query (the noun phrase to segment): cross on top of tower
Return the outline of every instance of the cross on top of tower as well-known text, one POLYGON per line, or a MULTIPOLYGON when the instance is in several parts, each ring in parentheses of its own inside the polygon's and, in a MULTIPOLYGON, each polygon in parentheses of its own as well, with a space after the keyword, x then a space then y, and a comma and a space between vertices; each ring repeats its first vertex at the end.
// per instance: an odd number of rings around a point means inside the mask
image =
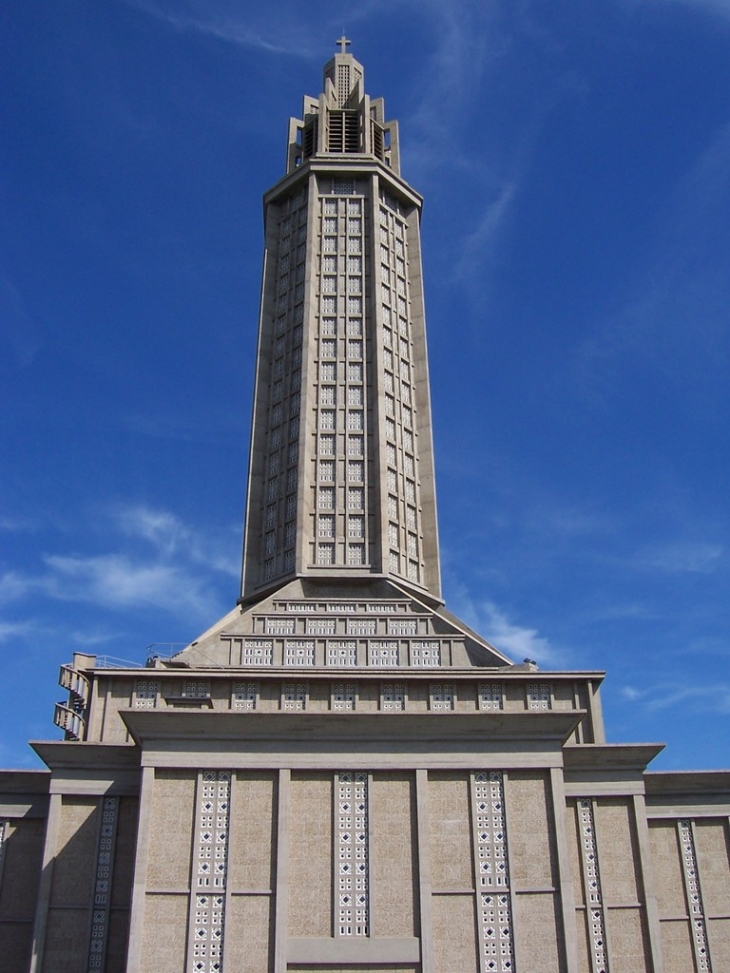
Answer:
POLYGON ((340 45, 341 51, 342 54, 347 53, 346 48, 351 45, 351 40, 347 39, 343 30, 343 35, 336 42, 336 44, 340 45))

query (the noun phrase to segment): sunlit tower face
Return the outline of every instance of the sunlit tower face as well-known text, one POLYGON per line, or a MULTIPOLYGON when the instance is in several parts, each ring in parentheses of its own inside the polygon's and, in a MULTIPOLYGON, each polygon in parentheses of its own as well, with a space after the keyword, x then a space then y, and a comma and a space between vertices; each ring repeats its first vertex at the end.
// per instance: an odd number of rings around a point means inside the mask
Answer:
POLYGON ((290 120, 286 174, 265 196, 265 253, 246 524, 242 595, 248 598, 298 576, 328 580, 388 576, 440 601, 440 586, 419 226, 422 199, 400 177, 397 123, 385 121, 383 100, 365 95, 363 67, 347 52, 343 37, 341 49, 324 68, 324 90, 318 99, 305 97, 301 119, 290 120))

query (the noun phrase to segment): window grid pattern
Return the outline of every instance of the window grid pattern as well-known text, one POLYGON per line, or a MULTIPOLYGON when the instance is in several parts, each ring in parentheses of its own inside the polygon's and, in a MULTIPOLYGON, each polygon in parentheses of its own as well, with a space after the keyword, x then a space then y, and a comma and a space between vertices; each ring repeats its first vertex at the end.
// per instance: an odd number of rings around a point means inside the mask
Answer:
POLYGON ((608 973, 604 909, 600 881, 593 809, 593 804, 590 799, 579 800, 577 807, 579 823, 581 861, 584 881, 591 951, 592 969, 593 973, 608 973))
POLYGON ((304 711, 306 707, 306 683, 284 683, 282 689, 282 709, 285 711, 295 712, 304 711))
POLYGON ((354 711, 356 707, 356 684, 352 683, 334 683, 332 689, 332 709, 335 711, 354 711))
MULTIPOLYGON (((320 354, 330 360, 319 364, 319 385, 314 394, 317 412, 315 426, 334 435, 325 445, 335 444, 334 436, 348 429, 366 434, 368 419, 364 412, 346 414, 335 407, 345 403, 362 406, 365 400, 363 342, 359 338, 363 333, 363 295, 365 288, 365 245, 362 198, 353 193, 345 195, 336 193, 320 198, 323 243, 319 263, 320 314, 319 331, 320 354)), ((367 484, 369 470, 365 458, 365 436, 346 437, 336 444, 338 460, 318 462, 318 506, 341 514, 340 504, 346 503, 348 509, 365 512, 366 489, 354 493, 347 486, 351 483, 367 484), (343 490, 321 486, 322 482, 345 486, 343 490), (356 462, 345 460, 349 456, 363 459, 356 462), (338 453, 344 446, 344 455, 338 453)), ((313 549, 316 565, 360 567, 365 564, 364 548, 355 550, 344 542, 345 519, 335 515, 335 532, 330 545, 316 544, 313 549)), ((324 452, 320 438, 319 455, 324 452)))
POLYGON ((481 959, 481 970, 485 973, 514 973, 514 950, 507 855, 507 840, 504 807, 503 777, 501 772, 476 772, 472 777, 472 799, 479 931, 481 959))
POLYGON ((255 682, 233 682, 232 701, 233 709, 239 711, 253 711, 256 709, 259 692, 259 684, 255 682))
POLYGON ((546 683, 529 683, 527 686, 527 701, 529 710, 549 710, 551 706, 550 685, 546 683))
POLYGON ((442 712, 453 711, 455 707, 455 689, 454 684, 448 683, 435 683, 430 685, 429 700, 429 707, 431 711, 442 712))
POLYGON ((187 699, 209 699, 211 694, 210 685, 210 680, 185 680, 182 696, 187 699))
POLYGON ((243 645, 242 664, 246 666, 272 665, 273 661, 273 640, 246 640, 243 645))
MULTIPOLYGON (((407 272, 407 227, 398 202, 381 192, 379 266, 380 300, 384 350, 383 356, 384 386, 387 392, 386 411, 392 421, 388 425, 388 450, 386 474, 389 488, 394 490, 400 476, 410 477, 407 484, 412 490, 414 504, 421 500, 416 498, 416 459, 412 429, 412 383, 413 355, 411 341, 411 313, 407 272), (395 328, 399 337, 393 337, 395 328), (395 202, 395 208, 387 201, 395 202)), ((399 529, 396 542, 390 541, 391 552, 388 562, 390 571, 417 583, 422 581, 424 566, 422 551, 422 529, 419 513, 415 522, 409 525, 417 536, 406 558, 407 539, 404 531, 399 529)))
POLYGON ((435 667, 441 665, 441 654, 439 642, 412 642, 410 647, 411 663, 412 667, 435 667))
POLYGON ((497 711, 504 709, 504 695, 502 683, 478 683, 478 698, 480 711, 497 711))
POLYGON ((381 692, 381 710, 384 712, 399 712, 405 710, 405 684, 399 683, 387 683, 382 685, 381 692))
POLYGON ((372 666, 393 667, 397 667, 399 663, 398 650, 398 642, 381 642, 369 644, 369 664, 372 666))
POLYGON ((134 700, 133 704, 134 708, 149 709, 155 708, 160 691, 160 682, 157 680, 145 680, 137 680, 135 684, 134 700))
POLYGON ((315 642, 308 640, 299 640, 285 643, 285 665, 290 666, 314 666, 315 642))
POLYGON ((335 780, 337 813, 335 838, 336 844, 335 861, 336 913, 335 930, 338 937, 367 937, 369 924, 369 851, 368 776, 363 772, 339 772, 335 780))
MULTIPOLYGON (((282 203, 275 277, 276 301, 274 312, 272 357, 269 376, 271 386, 263 468, 268 471, 266 499, 269 503, 284 499, 285 494, 296 491, 298 477, 298 461, 297 448, 289 449, 286 442, 286 429, 299 417, 300 407, 301 359, 305 264, 307 252, 307 233, 308 203, 306 190, 302 189, 282 203)), ((262 568, 262 580, 268 581, 291 570, 291 558, 285 558, 283 529, 277 529, 262 568)), ((275 525, 261 516, 260 544, 264 550, 264 532, 274 526, 283 528, 277 517, 275 525)))
POLYGON ((114 847, 116 836, 118 813, 118 797, 106 797, 100 802, 101 822, 96 863, 92 919, 87 970, 91 973, 101 973, 105 968, 111 901, 111 893, 114 847))
POLYGON ((193 891, 194 905, 191 918, 192 929, 189 968, 192 973, 221 973, 224 931, 225 895, 227 878, 228 839, 231 778, 231 771, 204 771, 199 775, 195 854, 193 865, 193 891))
POLYGON ((337 667, 355 667, 357 664, 357 643, 353 642, 331 643, 327 644, 327 665, 337 667))
POLYGON ((690 916, 693 944, 698 973, 713 973, 709 954, 706 923, 702 901, 692 824, 691 820, 680 820, 677 825, 681 852, 684 881, 690 916))

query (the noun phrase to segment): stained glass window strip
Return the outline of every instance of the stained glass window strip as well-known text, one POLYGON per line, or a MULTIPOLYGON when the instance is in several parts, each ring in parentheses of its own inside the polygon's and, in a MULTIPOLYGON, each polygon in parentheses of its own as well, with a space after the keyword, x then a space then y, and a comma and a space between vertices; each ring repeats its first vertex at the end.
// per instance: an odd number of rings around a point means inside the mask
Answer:
POLYGON ((577 806, 579 821, 581 864, 583 872, 593 973, 608 973, 604 911, 599 872, 597 848, 592 800, 587 799, 579 801, 577 806))
POLYGON ((194 905, 192 919, 191 953, 189 969, 194 973, 221 973, 224 934, 225 894, 227 877, 228 839, 231 777, 231 771, 204 771, 199 776, 195 853, 193 864, 193 889, 194 905))
POLYGON ((481 960, 483 973, 514 973, 514 949, 507 855, 507 841, 502 772, 476 772, 472 777, 472 796, 478 914, 481 960))
POLYGON ((385 712, 397 712, 405 710, 405 684, 399 683, 387 683, 382 685, 381 690, 381 710, 385 712))
POLYGON ((232 701, 233 709, 240 711, 252 711, 256 709, 259 689, 259 684, 255 682, 233 682, 232 701))
POLYGON ((114 849, 116 835, 118 812, 118 797, 104 797, 100 803, 101 823, 97 853, 94 889, 94 894, 88 963, 87 968, 90 973, 101 973, 105 966, 111 902, 111 889, 114 849))
POLYGON ((336 935, 340 937, 367 937, 369 922, 369 851, 368 778, 365 772, 339 772, 335 779, 337 813, 335 839, 336 935))
POLYGON ((494 711, 503 709, 503 685, 500 683, 478 683, 478 693, 479 709, 482 711, 494 711))
POLYGON ((354 711, 356 702, 356 685, 353 683, 334 683, 332 689, 332 709, 335 711, 354 711))
POLYGON ((681 851, 683 872, 687 899, 689 908, 694 950, 698 973, 713 973, 708 948, 707 932, 700 885, 692 824, 691 820, 679 820, 678 825, 678 833, 681 851))
POLYGON ((550 689, 550 685, 546 683, 529 683, 527 686, 527 693, 528 709, 533 710, 547 710, 551 708, 550 689))
POLYGON ((148 709, 155 708, 160 691, 160 682, 157 680, 137 680, 135 684, 134 701, 134 708, 139 708, 148 709))
POLYGON ((454 684, 448 683, 435 683, 430 685, 429 702, 429 706, 432 711, 443 712, 454 710, 455 700, 454 684))
POLYGON ((286 711, 303 711, 306 707, 306 684, 286 682, 282 687, 282 709, 286 711))

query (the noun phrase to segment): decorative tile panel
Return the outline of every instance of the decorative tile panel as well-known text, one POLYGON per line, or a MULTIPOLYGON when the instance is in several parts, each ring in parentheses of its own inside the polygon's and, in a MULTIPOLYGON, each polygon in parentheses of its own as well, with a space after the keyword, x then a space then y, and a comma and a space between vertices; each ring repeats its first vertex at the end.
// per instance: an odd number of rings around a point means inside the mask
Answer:
POLYGON ((478 702, 480 711, 495 711, 502 710, 504 705, 503 698, 503 687, 502 683, 478 683, 478 702))
POLYGON ((256 709, 257 702, 259 691, 259 684, 256 682, 234 682, 232 694, 232 709, 240 711, 252 711, 256 709))
POLYGON ((584 881, 590 941, 592 969, 593 973, 608 973, 604 910, 600 880, 592 800, 588 799, 579 800, 577 808, 579 820, 580 850, 584 881))
POLYGON ((481 973, 514 973, 514 948, 507 854, 507 842, 502 772, 475 772, 472 777, 472 801, 477 893, 481 973))
POLYGON ((87 970, 91 973, 101 973, 105 968, 111 899, 111 887, 118 814, 118 797, 104 797, 100 803, 101 821, 97 854, 91 929, 87 970))
POLYGON ((155 708, 158 697, 160 693, 160 684, 159 680, 142 679, 135 682, 134 700, 133 704, 134 708, 144 708, 148 709, 155 708))
POLYGON ((194 856, 193 861, 191 922, 188 969, 193 973, 221 973, 223 949, 228 856, 231 777, 231 771, 202 771, 198 779, 198 789, 194 856))
POLYGON ((678 825, 678 832, 682 857, 682 863, 685 886, 692 930, 693 943, 698 973, 713 973, 709 954, 706 925, 701 893, 692 825, 691 820, 679 820, 678 825))
POLYGON ((336 900, 335 935, 339 937, 367 937, 369 929, 369 824, 368 801, 368 774, 363 772, 339 772, 335 779, 336 800, 335 859, 335 888, 336 900))
POLYGON ((527 699, 528 709, 533 710, 549 710, 551 706, 550 685, 546 683, 529 683, 527 686, 527 699))

